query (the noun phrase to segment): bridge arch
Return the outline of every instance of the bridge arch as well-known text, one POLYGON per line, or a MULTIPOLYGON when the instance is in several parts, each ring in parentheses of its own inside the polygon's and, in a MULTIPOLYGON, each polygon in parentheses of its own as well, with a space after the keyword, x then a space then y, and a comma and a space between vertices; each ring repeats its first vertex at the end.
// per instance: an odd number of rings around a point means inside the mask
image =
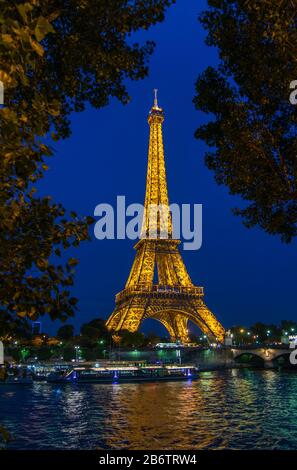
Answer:
POLYGON ((256 353, 258 352, 250 351, 241 351, 240 353, 235 355, 234 358, 235 362, 239 364, 243 364, 254 366, 263 366, 265 361, 261 354, 256 353))
POLYGON ((273 358, 273 361, 274 365, 279 366, 287 366, 291 365, 290 362, 290 355, 292 351, 293 350, 289 350, 285 352, 282 351, 273 358))

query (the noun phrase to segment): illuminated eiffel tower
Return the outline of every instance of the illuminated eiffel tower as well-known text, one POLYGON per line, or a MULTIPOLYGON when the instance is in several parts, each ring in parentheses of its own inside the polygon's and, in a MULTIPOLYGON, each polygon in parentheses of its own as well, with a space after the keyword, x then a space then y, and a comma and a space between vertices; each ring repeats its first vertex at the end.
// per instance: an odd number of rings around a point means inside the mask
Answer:
POLYGON ((108 329, 117 332, 122 330, 137 331, 144 320, 148 318, 152 318, 162 323, 169 333, 172 341, 179 340, 184 343, 189 342, 189 338, 187 325, 189 320, 196 324, 209 339, 224 342, 225 330, 203 301, 203 288, 194 286, 187 271, 178 248, 179 240, 172 238, 172 223, 169 207, 162 135, 162 124, 164 120, 164 114, 157 101, 157 91, 155 90, 154 104, 149 114, 148 121, 150 128, 145 204, 141 238, 135 246, 136 256, 127 282, 124 289, 116 295, 116 307, 106 323, 108 329), (157 217, 152 217, 151 208, 157 206, 167 210, 158 212, 157 217), (158 281, 154 283, 155 267, 157 271, 158 281))

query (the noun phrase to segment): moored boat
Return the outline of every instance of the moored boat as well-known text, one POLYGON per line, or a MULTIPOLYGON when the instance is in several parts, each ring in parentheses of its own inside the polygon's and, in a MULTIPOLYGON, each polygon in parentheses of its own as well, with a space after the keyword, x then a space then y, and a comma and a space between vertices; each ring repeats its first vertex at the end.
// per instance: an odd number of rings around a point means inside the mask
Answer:
POLYGON ((74 370, 69 370, 67 371, 62 371, 52 372, 46 377, 46 381, 50 383, 70 383, 74 381, 74 378, 76 375, 74 370))
POLYGON ((149 366, 126 366, 92 367, 88 368, 80 367, 74 368, 65 373, 54 373, 49 375, 47 381, 53 383, 112 383, 116 384, 125 383, 150 382, 171 381, 194 380, 198 378, 198 369, 191 365, 172 365, 166 366, 153 365, 149 366))

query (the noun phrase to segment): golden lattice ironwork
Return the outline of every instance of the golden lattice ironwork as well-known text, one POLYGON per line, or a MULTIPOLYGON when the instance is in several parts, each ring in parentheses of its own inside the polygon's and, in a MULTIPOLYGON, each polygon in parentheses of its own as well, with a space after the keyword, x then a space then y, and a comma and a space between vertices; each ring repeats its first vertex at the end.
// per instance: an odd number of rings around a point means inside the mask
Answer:
POLYGON ((162 124, 164 120, 163 110, 158 106, 156 94, 154 104, 149 114, 148 120, 150 127, 145 203, 145 208, 141 233, 141 237, 135 247, 136 255, 129 277, 124 289, 116 295, 116 307, 106 323, 109 330, 116 332, 127 330, 134 332, 138 330, 142 321, 148 318, 153 318, 161 322, 169 333, 172 341, 180 340, 185 343, 189 341, 187 324, 189 320, 196 324, 208 338, 223 342, 225 333, 224 329, 203 301, 203 288, 194 286, 187 271, 178 248, 180 241, 172 238, 172 222, 169 209, 162 131, 162 124), (158 281, 154 283, 156 268, 158 281), (151 207, 157 208, 156 212, 152 212, 151 207))

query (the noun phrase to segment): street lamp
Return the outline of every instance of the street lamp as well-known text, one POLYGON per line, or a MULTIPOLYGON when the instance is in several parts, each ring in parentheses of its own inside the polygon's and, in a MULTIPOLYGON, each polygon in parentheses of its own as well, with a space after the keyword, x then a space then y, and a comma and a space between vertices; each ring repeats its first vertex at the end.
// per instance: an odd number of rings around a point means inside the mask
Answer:
POLYGON ((77 363, 79 358, 79 353, 80 347, 78 346, 74 346, 76 355, 76 358, 75 359, 77 363))

